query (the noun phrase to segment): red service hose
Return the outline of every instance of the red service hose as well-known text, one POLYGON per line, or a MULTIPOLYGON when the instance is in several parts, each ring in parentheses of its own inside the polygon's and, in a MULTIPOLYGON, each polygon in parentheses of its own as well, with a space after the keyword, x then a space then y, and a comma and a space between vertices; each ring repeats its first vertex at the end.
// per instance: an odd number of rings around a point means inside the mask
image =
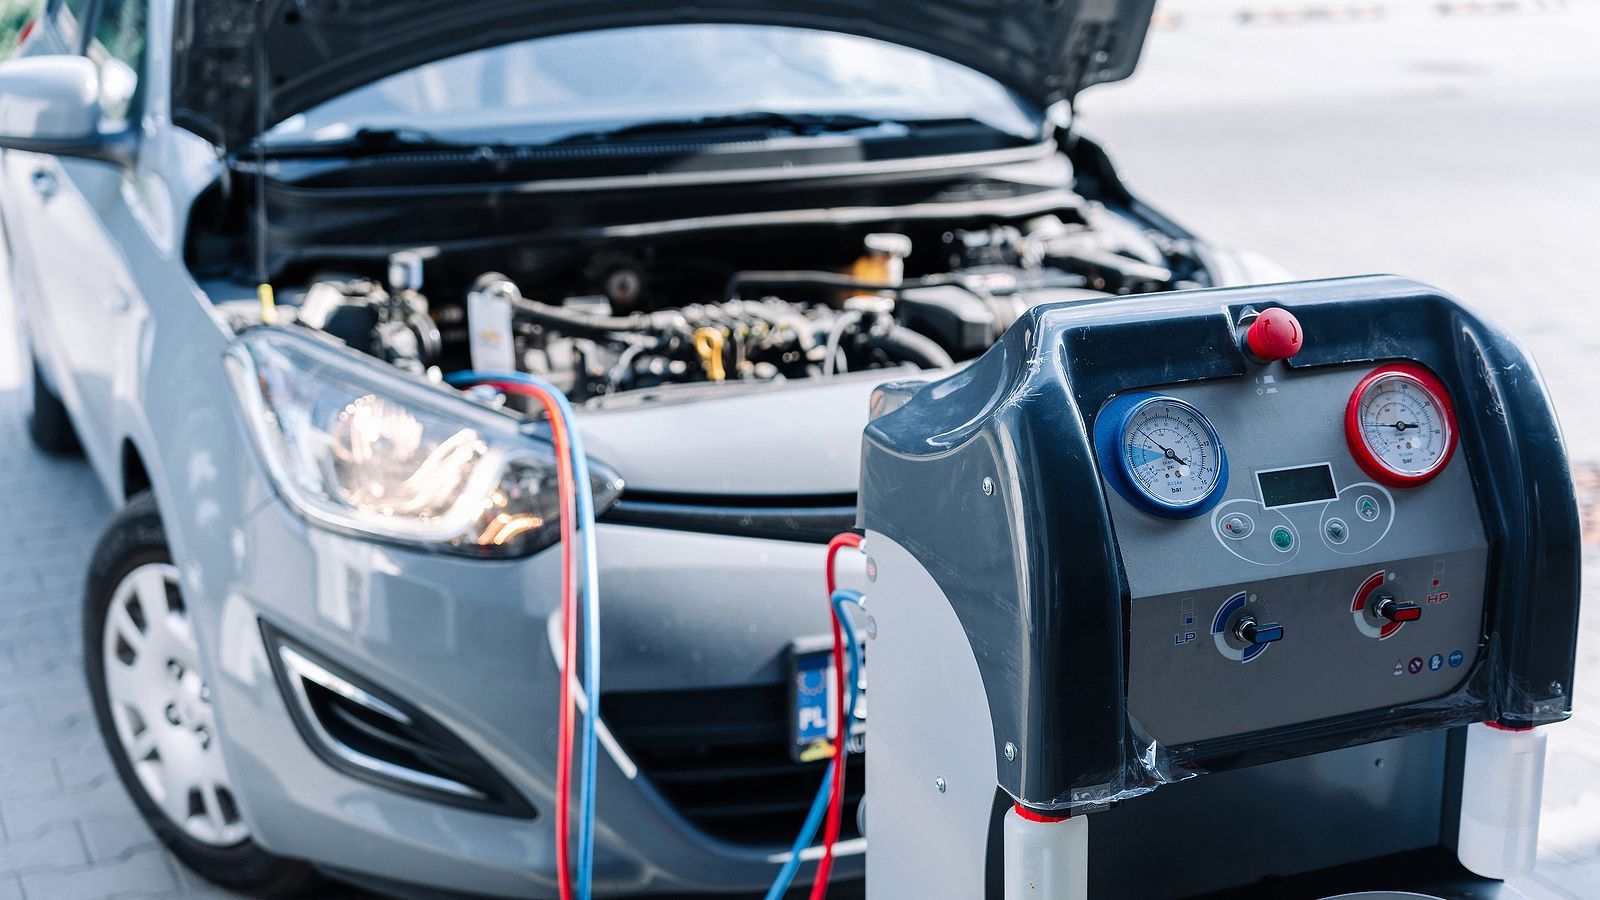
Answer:
POLYGON ((538 388, 515 382, 490 381, 484 382, 505 393, 531 397, 541 405, 550 424, 557 465, 558 498, 560 509, 559 535, 562 557, 562 618, 564 630, 559 692, 558 743, 555 810, 556 864, 559 900, 572 900, 574 894, 568 850, 573 737, 575 725, 575 700, 571 688, 571 674, 577 652, 577 608, 573 525, 576 515, 576 488, 565 426, 554 401, 538 388))
POLYGON ((851 723, 847 722, 845 649, 843 632, 837 617, 831 614, 831 598, 837 587, 835 567, 838 553, 846 547, 860 549, 863 537, 847 531, 837 535, 829 541, 825 564, 827 595, 830 599, 830 618, 832 626, 836 698, 837 745, 832 764, 834 773, 827 814, 822 856, 819 862, 809 900, 822 900, 826 895, 834 857, 833 849, 840 833, 844 794, 846 747, 851 723))

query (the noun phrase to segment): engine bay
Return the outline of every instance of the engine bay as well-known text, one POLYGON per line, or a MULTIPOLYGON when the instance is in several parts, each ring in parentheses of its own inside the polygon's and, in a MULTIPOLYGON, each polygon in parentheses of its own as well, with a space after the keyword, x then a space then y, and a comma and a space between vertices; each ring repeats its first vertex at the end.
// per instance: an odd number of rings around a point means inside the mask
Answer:
MULTIPOLYGON (((1028 216, 925 217, 773 226, 648 229, 636 237, 457 243, 413 246, 359 258, 299 259, 274 278, 278 316, 321 331, 356 349, 414 373, 436 377, 468 369, 525 372, 555 384, 576 404, 600 404, 625 395, 658 396, 661 389, 694 384, 771 384, 892 368, 939 369, 979 356, 1024 312, 1038 304, 1206 286, 1209 279, 1187 238, 1174 238, 1119 210, 1056 190, 1071 202, 1028 216)), ((219 302, 244 327, 260 320, 253 301, 219 302)))

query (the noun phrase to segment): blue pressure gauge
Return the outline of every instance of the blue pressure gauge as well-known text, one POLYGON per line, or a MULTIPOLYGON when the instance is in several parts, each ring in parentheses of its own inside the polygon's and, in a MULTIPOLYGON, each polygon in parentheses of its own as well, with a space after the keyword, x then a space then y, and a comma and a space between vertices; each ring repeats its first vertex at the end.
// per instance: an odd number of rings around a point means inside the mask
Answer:
POLYGON ((1103 407, 1095 422, 1095 444, 1101 470, 1109 485, 1128 502, 1153 515, 1176 519, 1196 517, 1212 509, 1221 500, 1227 484, 1228 472, 1225 450, 1213 425, 1195 406, 1174 397, 1146 392, 1121 395, 1103 407))

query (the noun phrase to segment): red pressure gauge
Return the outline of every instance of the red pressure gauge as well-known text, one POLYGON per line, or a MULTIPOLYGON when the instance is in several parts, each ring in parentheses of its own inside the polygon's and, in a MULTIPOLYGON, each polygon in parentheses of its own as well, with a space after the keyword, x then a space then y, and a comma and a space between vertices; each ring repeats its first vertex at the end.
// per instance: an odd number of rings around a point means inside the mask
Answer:
POLYGON ((1444 469, 1453 453, 1458 439, 1456 418, 1445 385, 1431 372, 1415 363, 1395 363, 1379 367, 1360 380, 1350 398, 1345 415, 1345 431, 1349 448, 1358 465, 1375 480, 1387 486, 1402 488, 1421 486, 1444 469))

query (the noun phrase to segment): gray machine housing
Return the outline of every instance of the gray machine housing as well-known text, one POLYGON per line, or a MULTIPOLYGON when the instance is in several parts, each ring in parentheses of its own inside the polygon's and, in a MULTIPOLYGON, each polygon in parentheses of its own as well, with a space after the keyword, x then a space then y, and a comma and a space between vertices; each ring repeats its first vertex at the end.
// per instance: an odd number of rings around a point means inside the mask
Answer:
POLYGON ((864 439, 860 517, 870 558, 874 705, 867 787, 872 816, 869 887, 938 861, 942 897, 995 895, 998 821, 1009 805, 1057 815, 1097 812, 1089 868, 1095 896, 1176 896, 1240 888, 1296 873, 1323 872, 1317 888, 1412 885, 1462 876, 1451 855, 1463 725, 1484 720, 1519 728, 1562 720, 1570 713, 1578 593, 1577 509, 1553 412, 1531 362, 1513 340, 1435 289, 1399 278, 1374 277, 1164 295, 1045 307, 1018 322, 995 348, 964 372, 938 383, 885 386, 864 439), (1149 516, 1107 488, 1091 438, 1097 414, 1115 396, 1146 389, 1180 397, 1206 410, 1230 454, 1234 473, 1214 513, 1181 522, 1149 516), (1341 414, 1355 382, 1381 362, 1414 361, 1437 373, 1455 402, 1461 442, 1446 470, 1421 488, 1385 488, 1363 475, 1344 446, 1341 414), (1238 594, 1285 624, 1286 638, 1244 665, 1203 625, 1238 594), (1248 358, 1237 342, 1240 318, 1271 305, 1290 309, 1305 327, 1306 347, 1289 361, 1264 366, 1248 358), (1252 476, 1261 469, 1328 462, 1338 497, 1302 508, 1264 509, 1252 476), (1378 572, 1385 586, 1426 604, 1423 618, 1379 639, 1364 633, 1351 597, 1378 572), (1281 520, 1296 535, 1292 554, 1222 538, 1216 524, 1227 511, 1249 510, 1261 529, 1281 520), (1381 508, 1374 522, 1355 518, 1344 508, 1367 495, 1381 508), (1321 533, 1330 516, 1357 523, 1337 545, 1321 533))

